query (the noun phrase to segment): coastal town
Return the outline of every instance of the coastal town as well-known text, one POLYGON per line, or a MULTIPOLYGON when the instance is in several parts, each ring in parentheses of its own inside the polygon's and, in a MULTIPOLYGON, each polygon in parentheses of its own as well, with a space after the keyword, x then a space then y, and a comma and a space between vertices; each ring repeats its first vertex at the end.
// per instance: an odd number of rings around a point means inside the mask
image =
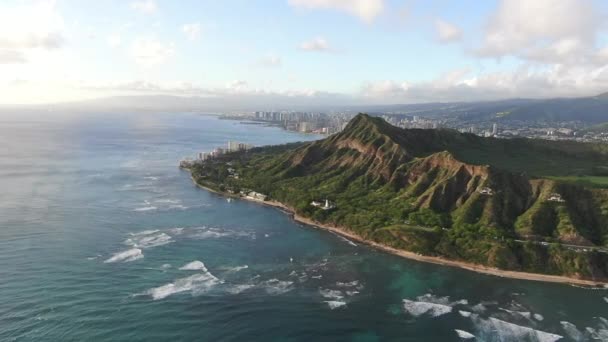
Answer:
MULTIPOLYGON (((608 142, 608 130, 595 127, 589 127, 577 122, 539 122, 535 123, 514 121, 488 120, 473 123, 468 120, 436 116, 424 116, 405 113, 392 113, 380 112, 369 114, 382 118, 389 123, 397 127, 408 129, 453 129, 463 133, 469 133, 484 137, 490 137, 506 139, 515 138, 528 138, 550 140, 569 140, 583 142, 608 142)), ((304 133, 326 135, 337 133, 343 130, 356 113, 351 111, 326 112, 298 111, 254 111, 223 114, 221 118, 280 127, 286 130, 304 133)))

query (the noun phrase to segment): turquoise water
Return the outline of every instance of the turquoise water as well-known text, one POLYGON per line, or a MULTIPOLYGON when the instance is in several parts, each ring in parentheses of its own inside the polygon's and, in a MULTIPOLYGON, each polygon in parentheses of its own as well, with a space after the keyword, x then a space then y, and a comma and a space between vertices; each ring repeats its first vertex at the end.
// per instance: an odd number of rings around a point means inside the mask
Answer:
POLYGON ((243 201, 231 201, 194 187, 188 174, 176 168, 178 159, 236 140, 259 145, 314 139, 318 137, 191 114, 142 114, 65 115, 49 114, 0 117, 0 341, 457 341, 468 332, 483 341, 511 341, 608 340, 608 291, 498 278, 456 269, 410 261, 364 247, 334 235, 295 223, 279 210, 243 201))

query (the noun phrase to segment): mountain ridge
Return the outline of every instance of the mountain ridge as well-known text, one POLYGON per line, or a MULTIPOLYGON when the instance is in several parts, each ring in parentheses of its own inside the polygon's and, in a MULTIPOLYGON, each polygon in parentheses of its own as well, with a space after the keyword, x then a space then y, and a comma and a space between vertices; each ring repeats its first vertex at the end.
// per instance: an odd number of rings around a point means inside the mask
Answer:
POLYGON ((409 251, 506 269, 565 275, 579 278, 608 279, 608 254, 602 252, 608 244, 608 190, 568 181, 567 177, 597 173, 608 167, 608 152, 603 145, 539 141, 526 139, 505 140, 479 137, 450 130, 399 129, 380 119, 359 113, 341 132, 322 140, 282 147, 261 147, 248 152, 231 153, 211 162, 193 167, 192 173, 196 183, 234 192, 250 189, 263 193, 295 209, 296 213, 319 222, 346 227, 363 238, 409 251), (335 210, 321 210, 310 205, 311 201, 328 198, 338 204, 335 210), (238 180, 228 175, 223 162, 229 162, 239 175, 238 180))

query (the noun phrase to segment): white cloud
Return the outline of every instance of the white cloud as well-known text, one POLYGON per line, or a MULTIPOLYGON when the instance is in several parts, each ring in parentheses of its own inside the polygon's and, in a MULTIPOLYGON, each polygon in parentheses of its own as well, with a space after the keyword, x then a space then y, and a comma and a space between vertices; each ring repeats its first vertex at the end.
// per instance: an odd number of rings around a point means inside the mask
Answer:
POLYGON ((131 47, 130 52, 136 63, 145 67, 149 67, 162 64, 171 58, 175 53, 174 47, 172 43, 168 44, 163 43, 154 38, 139 38, 134 41, 131 47))
POLYGON ((597 32, 602 24, 598 9, 594 7, 593 0, 562 0, 558 1, 550 0, 502 0, 496 11, 490 18, 486 26, 482 43, 477 52, 479 56, 492 57, 513 56, 525 59, 549 63, 578 63, 587 61, 594 52, 597 32))
POLYGON ((460 28, 450 23, 440 19, 435 20, 435 27, 437 35, 439 41, 443 43, 447 43, 457 41, 462 38, 462 32, 460 28))
POLYGON ((328 42, 325 38, 321 37, 318 37, 311 40, 307 41, 301 43, 299 47, 301 50, 308 51, 325 52, 329 52, 333 51, 333 50, 328 42))
POLYGON ((384 0, 288 0, 289 4, 294 7, 309 9, 330 9, 345 12, 358 17, 366 23, 370 23, 374 21, 376 17, 382 13, 385 7, 384 0))
POLYGON ((182 32, 186 35, 188 39, 192 41, 196 40, 200 37, 201 33, 201 28, 200 23, 192 23, 188 24, 184 24, 182 27, 182 32))
POLYGON ((150 14, 156 13, 158 11, 158 7, 155 1, 153 0, 139 0, 141 1, 136 1, 132 3, 131 4, 131 8, 132 8, 143 13, 150 14))
POLYGON ((0 5, 0 48, 9 49, 33 49, 37 48, 50 50, 60 48, 65 42, 63 34, 63 30, 64 26, 62 17, 57 11, 53 1, 45 1, 29 6, 25 5, 16 7, 4 7, 0 5))
POLYGON ((282 65, 282 60, 279 56, 273 55, 267 55, 258 61, 256 64, 263 67, 278 67, 282 65))
POLYGON ((122 43, 122 39, 120 35, 116 34, 112 34, 114 35, 109 35, 106 39, 107 42, 110 47, 115 48, 119 47, 122 43))
POLYGON ((570 67, 561 65, 549 66, 540 66, 536 64, 524 64, 512 71, 507 71, 480 73, 471 76, 472 72, 470 68, 456 69, 441 75, 436 79, 425 82, 410 83, 406 81, 384 80, 372 82, 365 82, 361 88, 360 95, 372 102, 383 103, 409 103, 435 101, 461 101, 490 100, 521 97, 522 98, 542 98, 566 96, 587 96, 605 92, 608 87, 608 65, 600 67, 586 66, 578 66, 570 67))
POLYGON ((16 50, 12 50, 0 49, 0 64, 18 64, 25 63, 27 60, 23 52, 16 50))

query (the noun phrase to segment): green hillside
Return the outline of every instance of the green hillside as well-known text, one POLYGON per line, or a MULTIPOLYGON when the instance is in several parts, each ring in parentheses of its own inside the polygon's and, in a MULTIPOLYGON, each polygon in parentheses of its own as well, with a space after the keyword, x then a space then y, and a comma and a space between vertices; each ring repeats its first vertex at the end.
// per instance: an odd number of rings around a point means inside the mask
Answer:
POLYGON ((608 168, 608 149, 604 145, 519 139, 510 140, 479 137, 450 130, 401 129, 390 125, 381 119, 360 114, 340 133, 315 142, 258 148, 247 152, 231 153, 193 167, 191 171, 196 183, 224 191, 256 190, 292 207, 300 214, 323 223, 341 226, 365 238, 391 246, 424 254, 477 263, 501 268, 593 279, 608 279, 608 254, 603 252, 608 244, 608 190, 576 181, 583 177, 600 181, 608 168), (335 209, 325 210, 312 206, 311 201, 326 198, 337 204, 335 209), (240 177, 231 177, 230 167, 240 177))

